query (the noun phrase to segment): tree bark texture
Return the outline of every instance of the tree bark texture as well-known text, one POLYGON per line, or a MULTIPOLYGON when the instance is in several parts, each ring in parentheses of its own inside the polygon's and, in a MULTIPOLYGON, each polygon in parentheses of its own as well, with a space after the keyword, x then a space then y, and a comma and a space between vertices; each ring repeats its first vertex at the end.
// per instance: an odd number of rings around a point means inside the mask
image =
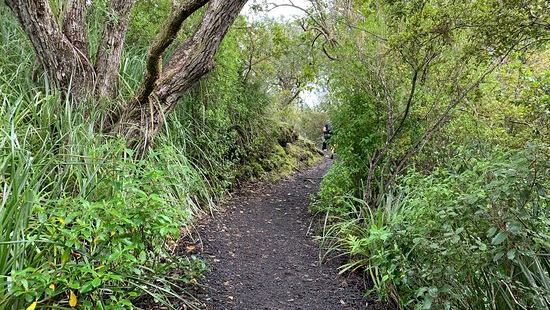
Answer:
POLYGON ((82 18, 80 2, 76 1, 70 8, 65 17, 64 24, 68 34, 63 33, 56 21, 47 0, 6 0, 7 4, 17 16, 24 30, 28 35, 37 54, 45 69, 50 83, 65 93, 70 92, 78 98, 94 86, 94 70, 86 53, 86 49, 82 50, 76 47, 86 44, 86 39, 81 34, 77 25, 82 18), (75 45, 70 41, 74 39, 75 45))
POLYGON ((97 75, 97 83, 95 91, 98 97, 111 98, 115 97, 117 92, 118 81, 121 58, 123 50, 125 38, 127 32, 130 13, 135 0, 111 0, 107 18, 103 29, 102 38, 98 50, 95 70, 97 75))
POLYGON ((89 59, 88 42, 86 24, 85 22, 86 0, 74 0, 69 2, 69 6, 64 16, 63 25, 63 32, 67 38, 73 45, 83 55, 89 59))
POLYGON ((166 50, 174 41, 184 21, 195 12, 206 4, 209 0, 200 0, 196 1, 188 1, 178 6, 174 7, 169 18, 149 49, 146 64, 146 70, 143 83, 137 95, 137 100, 140 102, 145 102, 153 92, 162 68, 162 55, 166 50))

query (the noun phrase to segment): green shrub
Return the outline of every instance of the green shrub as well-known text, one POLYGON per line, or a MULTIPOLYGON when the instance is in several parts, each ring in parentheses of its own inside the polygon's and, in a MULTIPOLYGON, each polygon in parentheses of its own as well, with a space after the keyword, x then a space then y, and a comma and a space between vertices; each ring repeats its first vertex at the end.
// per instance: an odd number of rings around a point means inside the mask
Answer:
POLYGON ((8 294, 16 298, 22 298, 29 303, 37 300, 43 303, 62 305, 71 291, 80 299, 81 309, 95 309, 99 308, 116 309, 131 307, 133 299, 147 292, 164 292, 171 283, 161 275, 172 269, 187 270, 194 263, 191 259, 174 256, 170 250, 167 240, 177 240, 180 228, 190 220, 191 214, 159 187, 170 186, 171 178, 162 171, 154 169, 152 165, 120 162, 99 184, 101 198, 93 201, 80 197, 69 197, 51 200, 36 201, 26 234, 29 244, 27 250, 37 252, 44 258, 41 263, 11 272, 8 282, 8 294))
POLYGON ((311 211, 315 213, 320 212, 329 212, 335 215, 341 215, 349 212, 349 205, 345 203, 345 197, 349 196, 353 196, 356 192, 355 184, 351 173, 349 167, 345 165, 342 161, 336 161, 321 181, 319 196, 318 201, 311 206, 311 211))
POLYGON ((412 172, 402 179, 395 191, 403 198, 397 199, 389 193, 378 209, 371 210, 358 200, 348 198, 346 202, 355 208, 345 223, 338 224, 331 232, 339 235, 340 247, 350 255, 351 261, 343 270, 365 268, 370 271, 380 296, 398 302, 401 307, 424 309, 506 309, 529 308, 543 309, 550 307, 550 231, 548 190, 550 173, 547 163, 548 145, 528 149, 521 152, 502 152, 483 159, 470 159, 462 164, 468 166, 458 171, 440 168, 428 176, 412 172))
POLYGON ((0 88, 2 99, 0 121, 0 180, 2 191, 0 195, 0 309, 22 309, 35 302, 40 306, 67 307, 71 294, 83 309, 109 309, 132 308, 132 302, 138 295, 149 294, 162 303, 168 304, 167 296, 177 297, 173 292, 176 286, 191 281, 204 269, 202 262, 189 258, 179 258, 172 255, 173 242, 178 239, 180 227, 188 224, 192 216, 200 211, 199 202, 208 203, 211 196, 209 187, 201 173, 168 141, 149 154, 146 159, 136 161, 124 141, 93 132, 98 114, 58 109, 59 97, 52 95, 38 95, 33 98, 13 98, 14 93, 0 88), (167 270, 180 270, 177 278, 169 278, 167 270))

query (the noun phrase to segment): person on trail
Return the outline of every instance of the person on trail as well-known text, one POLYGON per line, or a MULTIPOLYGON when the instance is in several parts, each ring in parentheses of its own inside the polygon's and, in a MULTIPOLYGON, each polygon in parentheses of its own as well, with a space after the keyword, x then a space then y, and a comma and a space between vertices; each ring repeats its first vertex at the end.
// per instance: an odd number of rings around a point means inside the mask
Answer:
MULTIPOLYGON (((332 135, 332 131, 330 126, 327 122, 323 127, 323 140, 322 149, 324 152, 328 151, 328 145, 332 135)), ((333 157, 332 153, 330 157, 333 158, 333 157)), ((328 154, 324 156, 328 157, 328 154)))

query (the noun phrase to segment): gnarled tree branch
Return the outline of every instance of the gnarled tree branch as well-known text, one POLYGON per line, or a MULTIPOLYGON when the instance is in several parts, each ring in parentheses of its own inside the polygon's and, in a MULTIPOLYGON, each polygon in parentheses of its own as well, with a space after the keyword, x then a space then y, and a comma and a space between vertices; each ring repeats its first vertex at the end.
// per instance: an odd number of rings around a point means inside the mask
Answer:
MULTIPOLYGON (((168 42, 172 41, 175 35, 167 31, 155 45, 155 50, 150 53, 145 83, 135 100, 130 103, 124 111, 117 127, 120 131, 138 144, 137 149, 146 150, 151 144, 156 134, 165 123, 164 115, 172 111, 181 96, 214 67, 214 56, 227 32, 247 0, 211 0, 199 26, 192 36, 184 42, 177 46, 167 65, 160 71, 160 52, 166 48, 168 42), (139 137, 140 141, 135 141, 135 137, 139 137), (163 36, 169 40, 162 40, 163 36)), ((197 10, 202 2, 195 2, 191 9, 197 10)), ((181 25, 177 18, 172 17, 174 24, 181 25)))
POLYGON ((205 5, 209 0, 191 0, 174 7, 169 18, 165 23, 160 33, 158 34, 149 50, 146 65, 146 70, 143 83, 137 95, 137 101, 143 103, 147 101, 154 89, 162 68, 161 60, 163 54, 166 50, 174 41, 184 21, 196 11, 205 5))
POLYGON ((167 102, 165 112, 169 112, 182 94, 194 85, 200 78, 211 70, 214 66, 213 58, 227 32, 247 0, 211 0, 207 10, 200 25, 192 37, 182 44, 177 47, 173 55, 167 65, 161 73, 156 94, 161 102, 167 102))

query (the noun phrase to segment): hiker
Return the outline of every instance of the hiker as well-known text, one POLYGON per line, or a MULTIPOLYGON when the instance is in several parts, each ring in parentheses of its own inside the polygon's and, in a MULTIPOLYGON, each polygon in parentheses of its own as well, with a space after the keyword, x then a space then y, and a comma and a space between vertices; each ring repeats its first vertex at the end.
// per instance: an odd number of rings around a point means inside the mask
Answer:
MULTIPOLYGON (((332 133, 330 125, 327 122, 323 127, 323 140, 322 149, 324 152, 328 151, 328 146, 332 133)), ((333 158, 333 157, 332 153, 330 157, 333 158)), ((328 155, 324 155, 327 157, 328 157, 328 155)))

